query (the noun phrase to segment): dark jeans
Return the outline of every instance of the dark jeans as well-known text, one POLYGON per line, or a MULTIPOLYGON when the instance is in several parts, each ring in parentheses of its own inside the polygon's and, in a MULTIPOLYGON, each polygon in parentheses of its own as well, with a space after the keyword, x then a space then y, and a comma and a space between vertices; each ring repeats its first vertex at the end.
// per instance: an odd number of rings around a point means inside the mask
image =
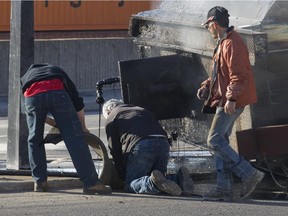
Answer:
POLYGON ((158 170, 164 174, 167 172, 167 167, 169 155, 169 144, 167 139, 159 138, 153 139, 144 139, 139 141, 133 148, 131 152, 128 157, 126 168, 126 182, 125 189, 129 192, 136 193, 153 194, 157 194, 161 192, 153 185, 150 175, 153 170, 158 170))
POLYGON ((50 91, 38 94, 31 97, 25 98, 25 110, 27 119, 27 123, 29 131, 28 142, 28 149, 30 165, 34 181, 40 183, 47 180, 47 169, 45 147, 43 141, 45 121, 48 111, 52 114, 70 155, 76 170, 84 186, 87 187, 95 185, 99 180, 88 146, 84 140, 84 136, 79 118, 67 93, 63 90, 59 90, 57 91, 50 91))

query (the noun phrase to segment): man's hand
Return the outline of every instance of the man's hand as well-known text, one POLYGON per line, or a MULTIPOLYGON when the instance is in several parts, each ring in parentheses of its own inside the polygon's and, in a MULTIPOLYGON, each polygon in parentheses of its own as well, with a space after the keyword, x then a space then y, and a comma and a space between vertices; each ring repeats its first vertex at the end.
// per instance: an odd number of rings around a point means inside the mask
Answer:
POLYGON ((233 114, 234 112, 235 114, 236 106, 236 102, 231 101, 227 101, 224 107, 224 112, 229 115, 233 114))
POLYGON ((206 100, 208 98, 209 94, 209 88, 207 87, 203 87, 199 89, 198 88, 197 95, 198 99, 202 100, 206 100))
POLYGON ((77 112, 77 114, 81 124, 83 132, 89 133, 91 132, 87 129, 85 121, 84 107, 83 109, 77 112))
POLYGON ((89 129, 85 127, 85 128, 82 127, 83 132, 86 133, 90 133, 89 129))
POLYGON ((45 123, 46 123, 51 126, 54 127, 56 127, 56 123, 54 119, 47 116, 46 117, 45 123))

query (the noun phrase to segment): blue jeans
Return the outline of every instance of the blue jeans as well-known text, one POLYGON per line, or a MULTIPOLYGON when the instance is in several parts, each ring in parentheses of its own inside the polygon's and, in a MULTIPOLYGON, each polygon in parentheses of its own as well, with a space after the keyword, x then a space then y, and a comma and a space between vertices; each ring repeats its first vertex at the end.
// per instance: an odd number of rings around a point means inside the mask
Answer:
POLYGON ((29 132, 28 141, 28 147, 29 161, 32 173, 32 176, 35 182, 39 183, 47 181, 47 168, 45 148, 43 141, 45 121, 48 112, 50 112, 54 118, 57 126, 68 150, 76 170, 82 182, 84 187, 89 187, 95 185, 99 180, 91 155, 88 145, 85 142, 81 124, 73 105, 66 91, 62 90, 58 90, 56 91, 50 91, 42 93, 26 98, 25 99, 25 110, 29 132))
POLYGON ((167 167, 169 155, 169 144, 167 139, 156 138, 154 139, 144 139, 137 142, 128 156, 128 160, 126 166, 126 179, 125 188, 127 192, 136 193, 153 194, 157 194, 161 192, 154 186, 150 176, 153 170, 158 170, 165 175, 167 171, 167 167))
POLYGON ((217 180, 216 187, 222 189, 232 189, 233 182, 233 178, 232 173, 236 174, 239 178, 246 178, 255 172, 255 168, 253 168, 251 164, 238 154, 229 144, 229 137, 231 134, 234 123, 241 113, 243 112, 244 108, 237 108, 235 113, 231 115, 227 115, 224 111, 224 107, 218 107, 217 109, 210 128, 207 142, 209 147, 214 153, 217 175, 217 180))

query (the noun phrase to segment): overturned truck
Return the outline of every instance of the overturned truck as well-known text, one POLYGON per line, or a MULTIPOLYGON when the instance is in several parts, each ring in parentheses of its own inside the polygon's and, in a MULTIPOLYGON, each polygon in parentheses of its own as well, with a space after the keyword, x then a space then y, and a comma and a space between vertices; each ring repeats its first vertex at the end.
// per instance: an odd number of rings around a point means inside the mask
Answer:
POLYGON ((209 127, 211 120, 211 116, 201 113, 202 102, 196 98, 196 93, 201 82, 209 76, 211 72, 212 56, 215 43, 210 34, 201 24, 206 20, 207 11, 217 5, 227 8, 230 15, 230 22, 240 34, 247 45, 256 83, 258 99, 257 103, 246 107, 244 112, 235 124, 231 138, 231 142, 234 148, 258 167, 270 173, 276 188, 287 191, 288 179, 288 122, 288 39, 288 1, 193 1, 163 1, 158 9, 138 13, 131 16, 129 31, 134 38, 134 42, 138 47, 139 59, 119 62, 119 66, 122 94, 124 102, 137 104, 151 110, 161 122, 169 134, 178 142, 198 147, 205 148, 209 127))

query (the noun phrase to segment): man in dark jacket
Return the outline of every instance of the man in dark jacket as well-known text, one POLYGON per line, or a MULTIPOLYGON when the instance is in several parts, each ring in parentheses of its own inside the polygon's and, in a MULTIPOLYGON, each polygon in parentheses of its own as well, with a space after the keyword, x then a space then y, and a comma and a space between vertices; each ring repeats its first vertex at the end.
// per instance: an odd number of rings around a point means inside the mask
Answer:
POLYGON ((166 131, 162 128, 158 121, 151 112, 141 107, 129 104, 125 104, 116 99, 112 99, 104 103, 103 108, 103 114, 106 119, 106 132, 110 150, 117 170, 119 175, 125 182, 125 188, 127 192, 149 194, 156 194, 164 192, 174 196, 179 196, 182 192, 186 195, 190 195, 193 191, 193 182, 190 176, 189 170, 185 167, 181 167, 177 176, 179 185, 173 181, 167 179, 163 176, 166 174, 168 161, 170 144, 169 144, 166 131))
POLYGON ((218 44, 215 49, 213 58, 214 68, 212 76, 203 82, 197 94, 198 98, 202 100, 206 99, 207 105, 215 109, 215 113, 209 133, 207 142, 214 154, 215 158, 217 173, 217 180, 216 187, 204 196, 204 200, 230 200, 234 197, 232 195, 233 187, 233 173, 242 179, 243 185, 242 193, 241 197, 244 198, 248 196, 252 193, 256 186, 263 178, 264 174, 256 169, 247 161, 242 157, 230 146, 229 137, 232 131, 233 126, 236 120, 244 110, 245 106, 255 103, 257 100, 256 90, 253 75, 250 64, 248 50, 241 37, 235 30, 233 26, 229 26, 229 15, 227 9, 219 6, 215 6, 209 10, 205 24, 204 24, 214 39, 217 39, 218 44))
POLYGON ((85 125, 83 98, 79 96, 79 94, 74 84, 65 72, 61 68, 47 64, 33 64, 21 78, 21 85, 24 98, 24 104, 29 132, 28 141, 28 146, 29 160, 33 178, 35 182, 34 187, 34 192, 43 192, 47 191, 47 169, 45 149, 43 139, 45 122, 48 112, 51 113, 55 120, 57 126, 65 143, 77 172, 83 184, 83 194, 111 194, 111 188, 102 184, 99 179, 92 158, 88 145, 85 143, 83 130, 89 132, 85 125))

